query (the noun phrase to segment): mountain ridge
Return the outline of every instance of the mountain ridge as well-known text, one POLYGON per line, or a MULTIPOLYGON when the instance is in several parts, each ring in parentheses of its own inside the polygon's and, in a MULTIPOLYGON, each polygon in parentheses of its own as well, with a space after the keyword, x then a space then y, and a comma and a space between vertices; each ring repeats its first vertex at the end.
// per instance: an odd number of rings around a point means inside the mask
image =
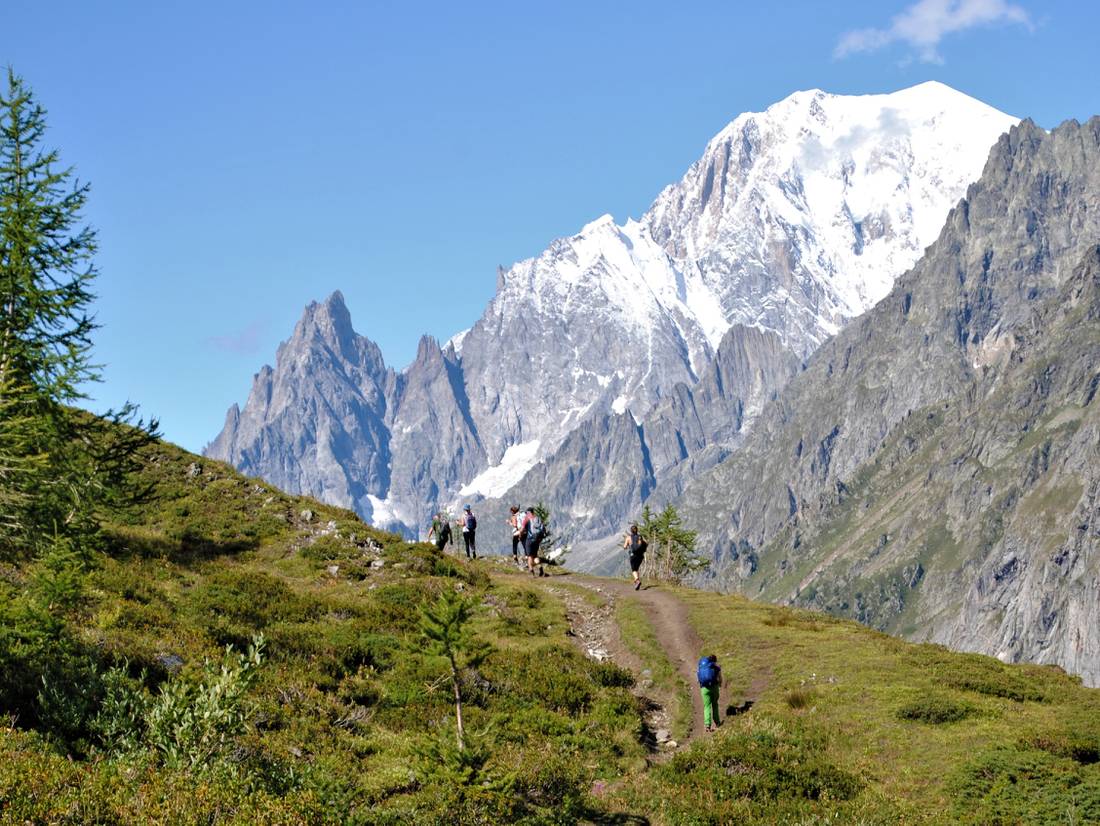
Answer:
POLYGON ((693 482, 680 500, 715 557, 719 586, 827 609, 888 629, 1010 659, 1058 663, 1095 684, 1100 677, 1100 641, 1089 613, 1097 598, 1089 584, 1095 574, 1094 497, 1097 481, 1087 458, 1095 455, 1096 411, 1090 393, 1097 360, 1096 254, 1100 223, 1092 214, 1100 200, 1100 117, 1083 125, 1070 120, 1048 133, 1026 120, 999 140, 982 175, 951 215, 935 245, 879 305, 821 348, 779 397, 741 451, 693 482))
MULTIPOLYGON (((542 463, 569 462, 568 438, 589 420, 626 414, 635 423, 664 416, 668 444, 654 446, 667 454, 683 436, 700 450, 714 445, 713 458, 733 447, 740 436, 724 424, 696 417, 682 428, 666 419, 678 409, 693 417, 685 387, 718 397, 701 387, 725 335, 736 326, 773 332, 791 358, 761 352, 760 359, 798 361, 871 300, 920 250, 926 214, 946 212, 971 178, 993 139, 1013 119, 948 88, 934 85, 887 95, 855 97, 798 93, 763 112, 740 115, 715 137, 680 182, 665 188, 640 220, 618 225, 605 214, 574 235, 555 240, 541 253, 498 271, 498 290, 479 321, 444 344, 421 342, 417 359, 400 373, 373 361, 354 370, 350 383, 339 356, 368 346, 326 347, 303 336, 292 337, 293 348, 317 348, 315 355, 287 356, 289 375, 296 357, 334 374, 332 380, 302 382, 302 398, 283 380, 262 370, 254 394, 258 401, 227 415, 226 426, 205 452, 302 491, 353 507, 380 525, 416 535, 437 506, 455 506, 463 496, 511 496, 504 487, 542 463), (325 429, 283 420, 267 401, 280 386, 286 400, 324 412, 325 429), (418 386, 411 397, 439 409, 427 417, 397 397, 418 386), (859 259, 863 274, 851 281, 842 262, 859 259), (319 467, 296 474, 289 469, 295 462, 319 467), (344 446, 369 444, 358 453, 344 446)), ((668 484, 697 464, 681 454, 668 484)), ((625 518, 625 509, 599 517, 602 525, 625 518)), ((599 439, 616 429, 600 426, 586 432, 599 439)), ((639 502, 639 493, 619 498, 627 509, 639 502)), ((758 387, 761 400, 778 388, 758 387)), ((753 417, 738 415, 738 422, 749 428, 753 417)), ((579 502, 573 510, 588 511, 593 503, 579 502)), ((613 457, 607 445, 591 450, 613 457)), ((766 372, 781 383, 783 370, 766 372)))

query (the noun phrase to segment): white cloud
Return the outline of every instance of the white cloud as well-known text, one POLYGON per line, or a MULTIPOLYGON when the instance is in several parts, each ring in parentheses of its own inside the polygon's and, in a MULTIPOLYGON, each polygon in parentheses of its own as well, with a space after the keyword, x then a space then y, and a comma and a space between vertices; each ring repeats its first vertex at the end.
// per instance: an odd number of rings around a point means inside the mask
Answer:
POLYGON ((892 19, 890 27, 886 29, 870 28, 858 29, 847 32, 841 37, 834 50, 834 58, 842 58, 854 53, 874 51, 896 42, 904 42, 914 49, 919 60, 932 63, 943 63, 937 47, 945 36, 979 26, 1014 23, 1031 28, 1032 23, 1027 11, 1020 5, 1002 0, 919 0, 892 19))

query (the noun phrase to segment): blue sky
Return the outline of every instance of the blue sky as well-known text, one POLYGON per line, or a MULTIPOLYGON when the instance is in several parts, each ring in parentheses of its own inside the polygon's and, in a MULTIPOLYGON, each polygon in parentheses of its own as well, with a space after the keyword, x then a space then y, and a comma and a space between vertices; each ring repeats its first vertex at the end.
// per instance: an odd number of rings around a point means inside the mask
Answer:
POLYGON ((1099 3, 1029 0, 921 0, 914 2, 475 3, 57 2, 5 0, 0 31, 0 61, 17 69, 49 111, 49 141, 93 188, 87 219, 100 233, 97 356, 105 365, 105 382, 91 389, 96 408, 131 399, 160 419, 167 438, 197 451, 220 430, 226 408, 247 395, 253 375, 288 335, 306 303, 342 289, 358 331, 378 341, 389 364, 405 367, 422 332, 444 339, 475 322, 495 289, 496 268, 532 255, 607 211, 620 221, 640 215, 663 186, 679 178, 713 134, 741 111, 759 110, 801 88, 841 93, 888 92, 933 78, 1043 126, 1100 113, 1099 3))

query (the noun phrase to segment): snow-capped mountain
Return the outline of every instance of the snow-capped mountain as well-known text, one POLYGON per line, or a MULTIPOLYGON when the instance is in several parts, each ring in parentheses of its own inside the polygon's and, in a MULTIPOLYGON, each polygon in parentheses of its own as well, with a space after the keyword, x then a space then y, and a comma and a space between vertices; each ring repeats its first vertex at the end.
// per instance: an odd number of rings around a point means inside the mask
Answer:
POLYGON ((681 181, 663 191, 642 221, 675 262, 685 281, 697 283, 696 293, 720 308, 720 322, 711 309, 699 322, 719 337, 733 322, 754 325, 778 332, 790 349, 804 356, 853 317, 866 311, 886 294, 897 276, 912 266, 937 235, 948 212, 978 176, 996 138, 1017 120, 938 82, 929 82, 888 95, 836 96, 819 91, 798 92, 760 113, 743 113, 717 135, 681 181))
POLYGON ((735 323, 776 332, 787 349, 804 358, 849 319, 871 308, 934 239, 947 213, 978 175, 993 142, 1016 120, 942 84, 931 82, 892 94, 849 97, 816 91, 796 93, 762 113, 742 114, 720 132, 680 182, 665 189, 642 219, 618 226, 606 215, 500 275, 497 294, 478 323, 461 340, 461 359, 470 389, 472 412, 491 462, 497 465, 511 446, 539 441, 540 450, 524 452, 530 462, 549 454, 589 415, 629 410, 639 422, 678 383, 692 384, 702 373, 723 336, 735 323), (535 395, 514 377, 537 371, 544 391, 535 395))
MULTIPOLYGON (((341 380, 298 377, 316 397, 299 412, 368 408, 379 461, 365 461, 357 422, 341 431, 338 416, 327 416, 324 449, 309 440, 312 429, 284 408, 276 420, 259 408, 267 390, 255 387, 244 412, 232 413, 208 453, 299 490, 356 507, 363 514, 414 533, 434 505, 462 497, 501 496, 541 460, 551 462, 572 432, 597 417, 629 416, 628 427, 588 428, 593 434, 628 431, 659 411, 664 432, 681 405, 666 402, 705 377, 722 338, 736 325, 774 333, 795 358, 804 358, 845 323, 874 304, 932 241, 949 209, 978 175, 993 141, 1016 120, 939 83, 928 83, 892 94, 849 97, 814 91, 797 93, 761 113, 742 114, 717 135, 681 181, 665 189, 642 218, 619 226, 607 215, 498 274, 498 292, 479 321, 443 347, 423 344, 416 362, 392 380, 378 413, 379 366, 342 365, 328 355, 355 351, 329 347, 323 360, 280 352, 280 363, 258 374, 257 382, 284 385, 282 364, 326 364, 341 380), (435 395, 418 394, 419 404, 403 403, 407 387, 443 388, 447 415, 432 413, 435 395), (336 463, 338 469, 286 472, 293 463, 336 463), (277 466, 267 467, 262 445, 279 444, 277 466), (312 487, 310 479, 344 479, 338 486, 312 487), (360 390, 352 389, 358 374, 371 377, 360 390), (375 420, 385 423, 386 434, 375 434, 375 420)), ((585 461, 576 443, 557 461, 585 461)), ((716 434, 701 433, 693 445, 706 445, 716 434)), ((316 339, 296 337, 299 347, 316 347, 316 339)), ((751 416, 738 415, 739 428, 751 426, 751 416)), ((571 512, 584 512, 584 503, 572 502, 571 512)), ((714 425, 728 441, 729 427, 714 425)))

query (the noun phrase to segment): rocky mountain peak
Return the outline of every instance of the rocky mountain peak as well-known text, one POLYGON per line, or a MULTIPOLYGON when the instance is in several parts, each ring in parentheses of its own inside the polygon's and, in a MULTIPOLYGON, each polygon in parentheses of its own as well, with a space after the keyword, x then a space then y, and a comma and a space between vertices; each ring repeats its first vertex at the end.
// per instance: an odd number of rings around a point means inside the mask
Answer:
POLYGON ((322 302, 313 301, 306 306, 289 342, 291 346, 308 346, 312 343, 320 343, 333 349, 346 357, 355 352, 357 335, 353 328, 350 314, 345 304, 343 294, 338 289, 322 302))
POLYGON ((442 360, 442 350, 436 338, 430 335, 423 335, 418 342, 417 352, 414 363, 424 365, 436 363, 442 360))
MULTIPOLYGON (((821 342, 873 303, 934 237, 948 211, 978 172, 995 138, 1013 119, 959 95, 931 88, 911 94, 847 97, 814 90, 794 95, 763 112, 740 115, 716 137, 679 182, 665 189, 642 218, 619 225, 606 213, 539 253, 498 272, 498 291, 478 321, 444 345, 422 338, 415 361, 399 375, 385 369, 376 345, 354 333, 340 294, 308 307, 271 374, 261 376, 235 430, 248 435, 251 473, 270 461, 280 465, 262 474, 309 484, 323 478, 330 502, 343 490, 368 519, 412 530, 432 505, 452 503, 461 491, 494 492, 554 456, 574 432, 587 433, 558 456, 566 464, 575 455, 621 455, 623 463, 643 462, 650 469, 623 468, 621 473, 650 476, 616 498, 600 524, 611 524, 673 470, 686 475, 705 466, 694 454, 705 448, 720 458, 741 439, 762 405, 821 342), (380 452, 371 475, 363 473, 365 450, 353 449, 355 439, 370 439, 380 452), (260 451, 268 428, 283 428, 282 454, 260 451), (325 473, 285 473, 293 463, 330 465, 325 473), (329 417, 323 433, 307 418, 315 407, 329 417), (614 439, 615 452, 595 444, 592 440, 614 439)), ((593 512, 591 502, 574 500, 572 513, 593 512)), ((582 495, 596 496, 607 487, 594 481, 582 495)), ((322 494, 308 485, 289 489, 322 494)))
POLYGON ((337 289, 322 302, 313 301, 306 306, 290 338, 279 346, 277 361, 291 361, 306 365, 329 363, 348 366, 354 374, 364 374, 371 382, 383 382, 387 370, 381 350, 373 341, 356 333, 352 325, 352 319, 341 292, 337 289))
POLYGON ((775 330, 789 348, 804 357, 851 318, 867 310, 885 295, 892 283, 935 238, 948 211, 978 175, 995 139, 1016 120, 942 84, 930 83, 886 95, 840 96, 814 90, 796 93, 761 112, 740 115, 709 142, 704 153, 680 182, 665 189, 643 218, 655 240, 689 272, 694 271, 718 303, 726 323, 743 323, 775 330))

